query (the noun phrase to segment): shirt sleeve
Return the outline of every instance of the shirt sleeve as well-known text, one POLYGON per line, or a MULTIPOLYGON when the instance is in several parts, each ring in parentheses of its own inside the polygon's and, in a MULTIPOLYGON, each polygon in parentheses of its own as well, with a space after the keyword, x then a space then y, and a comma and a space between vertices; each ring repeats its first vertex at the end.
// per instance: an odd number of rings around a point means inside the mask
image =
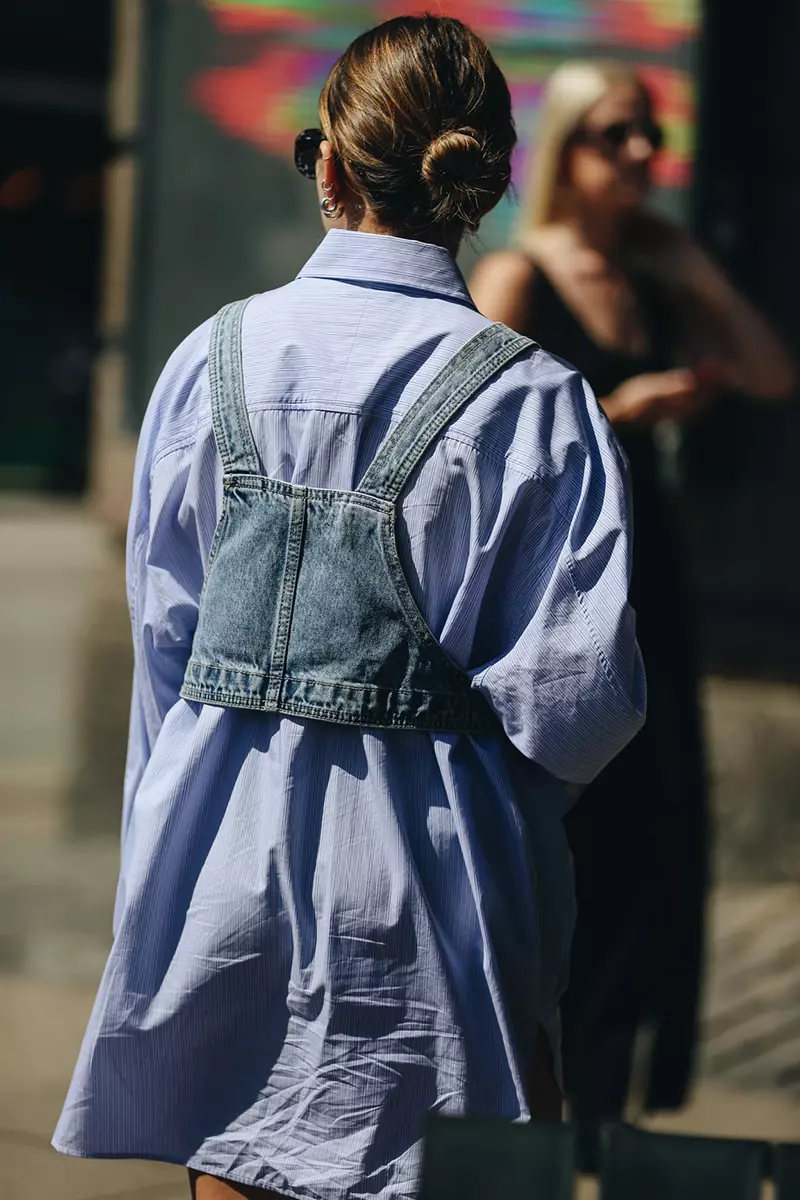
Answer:
MULTIPOLYGON (((208 404, 207 361, 210 322, 189 337, 170 358, 154 390, 142 427, 136 459, 126 555, 127 591, 134 647, 134 671, 123 801, 123 846, 133 801, 166 716, 178 699, 196 625, 205 561, 216 518, 215 495, 198 495, 195 447, 199 415, 208 404)), ((216 477, 213 464, 208 478, 216 477)))
POLYGON ((627 461, 604 415, 583 378, 570 371, 542 406, 552 414, 545 423, 551 432, 546 472, 518 483, 483 608, 483 625, 493 632, 483 639, 492 654, 473 674, 474 685, 487 697, 516 748, 562 781, 585 786, 627 744, 644 722, 646 702, 645 674, 635 632, 635 615, 628 601, 632 531, 627 461))

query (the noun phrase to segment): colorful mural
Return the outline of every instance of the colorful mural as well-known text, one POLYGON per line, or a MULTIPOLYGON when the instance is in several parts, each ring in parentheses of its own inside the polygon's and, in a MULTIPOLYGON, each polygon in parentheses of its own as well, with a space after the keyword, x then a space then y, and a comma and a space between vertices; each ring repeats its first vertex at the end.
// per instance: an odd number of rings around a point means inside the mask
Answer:
MULTIPOLYGON (((677 219, 685 212, 686 185, 690 182, 694 117, 693 49, 699 27, 699 0, 412 0, 238 0, 153 0, 147 5, 150 117, 144 134, 141 196, 142 232, 136 255, 136 294, 133 332, 135 370, 129 396, 129 420, 135 427, 163 363, 182 337, 233 296, 246 295, 282 284, 298 270, 320 238, 321 224, 310 186, 290 167, 296 131, 317 123, 316 100, 330 66, 354 36, 391 15, 430 8, 460 16, 488 39, 511 86, 520 141, 513 177, 520 192, 535 145, 543 89, 548 75, 564 58, 588 55, 623 56, 638 66, 652 88, 667 135, 667 149, 658 159, 659 202, 677 219)), ((479 253, 507 243, 518 208, 513 195, 494 210, 462 249, 465 271, 479 253)))
MULTIPOLYGON (((524 178, 529 148, 535 143, 536 120, 544 83, 557 62, 569 56, 591 53, 622 54, 634 60, 653 89, 667 136, 667 148, 657 163, 658 182, 662 187, 683 188, 690 180, 694 104, 693 81, 686 64, 686 50, 699 30, 699 0, 443 0, 435 9, 461 18, 488 39, 510 83, 520 137, 520 151, 515 164, 515 179, 524 178)), ((290 155, 296 130, 316 123, 316 102, 324 77, 336 57, 358 32, 411 7, 396 0, 376 0, 372 3, 323 0, 204 0, 222 37, 222 63, 199 74, 192 82, 190 100, 229 136, 248 140, 272 155, 290 155)))

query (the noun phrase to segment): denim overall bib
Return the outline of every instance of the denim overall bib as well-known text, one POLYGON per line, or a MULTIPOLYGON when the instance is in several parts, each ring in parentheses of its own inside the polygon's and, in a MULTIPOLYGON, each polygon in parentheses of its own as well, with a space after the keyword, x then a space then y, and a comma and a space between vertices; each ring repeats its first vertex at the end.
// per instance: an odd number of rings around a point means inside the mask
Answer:
POLYGON ((213 430, 223 467, 223 508, 212 543, 191 654, 181 694, 186 700, 361 726, 494 733, 501 728, 485 699, 471 685, 470 678, 448 658, 423 619, 402 569, 395 534, 397 502, 411 474, 448 423, 479 389, 533 343, 498 323, 482 329, 449 362, 393 428, 354 493, 289 484, 263 476, 246 410, 241 353, 241 329, 246 300, 224 307, 213 324, 209 357, 213 430))

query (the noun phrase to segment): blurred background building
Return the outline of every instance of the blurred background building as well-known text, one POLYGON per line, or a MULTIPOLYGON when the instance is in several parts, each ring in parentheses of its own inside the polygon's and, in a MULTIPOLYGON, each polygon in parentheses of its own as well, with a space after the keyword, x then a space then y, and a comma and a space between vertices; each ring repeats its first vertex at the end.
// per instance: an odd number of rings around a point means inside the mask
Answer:
POLYGON ((103 170, 109 158, 106 99, 111 60, 111 6, 100 0, 69 6, 53 2, 15 5, 4 15, 4 35, 0 43, 0 337, 4 367, 0 420, 0 482, 5 486, 80 491, 85 486, 88 438, 89 382, 99 301, 100 255, 103 221, 103 170))
MULTIPOLYGON (((129 692, 130 659, 121 552, 137 431, 150 390, 168 355, 184 335, 229 299, 281 284, 297 271, 322 235, 311 187, 293 171, 291 153, 295 132, 316 122, 316 96, 329 66, 356 32, 410 6, 390 0, 83 0, 28 0, 6 7, 0 44, 0 357, 0 636, 7 680, 0 702, 0 1021, 12 1031, 0 1069, 0 1139, 8 1143, 9 1197, 43 1196, 48 1171, 71 1170, 75 1197, 93 1195, 83 1164, 51 1165, 46 1146, 108 943, 129 692)), ((800 561, 796 553, 800 405, 759 408, 737 398, 713 410, 679 448, 667 447, 689 508, 717 833, 702 1078, 711 1087, 759 1097, 764 1121, 800 1138, 800 950, 800 561)), ((800 267, 800 144, 795 127, 800 105, 800 5, 791 0, 490 0, 445 0, 436 6, 465 20, 488 38, 510 80, 521 140, 515 172, 521 180, 534 147, 543 80, 561 59, 591 53, 626 58, 638 64, 656 96, 669 147, 659 163, 658 205, 688 223, 800 352, 800 310, 794 298, 800 267)), ((507 239, 514 214, 513 196, 488 222, 463 262, 507 239)), ((752 1133, 752 1117, 715 1102, 696 1119, 705 1128, 752 1133)), ((142 1165, 129 1174, 129 1195, 171 1196, 171 1181, 142 1165)))

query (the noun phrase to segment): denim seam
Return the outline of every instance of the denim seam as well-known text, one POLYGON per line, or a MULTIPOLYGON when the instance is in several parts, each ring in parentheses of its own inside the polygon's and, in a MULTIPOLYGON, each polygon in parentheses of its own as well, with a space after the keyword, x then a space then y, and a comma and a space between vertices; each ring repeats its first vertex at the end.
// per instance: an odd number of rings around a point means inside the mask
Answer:
POLYGON ((261 474, 241 473, 226 473, 223 478, 223 487, 229 491, 272 492, 289 497, 304 495, 309 500, 343 499, 372 512, 387 513, 392 510, 392 502, 383 498, 353 491, 320 488, 283 481, 261 474))
POLYGON ((290 500, 289 527, 284 539, 282 568, 273 582, 278 594, 273 630, 257 649, 266 657, 265 671, 252 671, 227 664, 224 652, 208 665, 191 658, 180 695, 204 703, 325 719, 346 725, 473 732, 496 731, 499 723, 485 697, 472 685, 469 675, 447 656, 419 609, 404 572, 396 537, 397 506, 392 497, 461 406, 530 343, 499 325, 485 327, 438 375, 383 442, 364 479, 375 477, 386 494, 317 488, 272 479, 262 473, 245 404, 241 329, 246 300, 223 309, 215 325, 209 371, 212 393, 212 424, 223 466, 223 505, 208 557, 204 590, 227 532, 234 503, 247 509, 246 493, 254 493, 262 504, 268 504, 270 494, 290 500), (389 586, 408 641, 428 654, 420 663, 420 682, 433 684, 431 691, 424 687, 381 687, 371 682, 329 681, 287 672, 306 525, 315 504, 323 511, 330 506, 370 513, 378 529, 385 588, 389 586))
POLYGON ((407 456, 426 435, 433 422, 430 416, 452 407, 451 417, 459 404, 463 404, 480 385, 476 379, 487 360, 473 368, 470 364, 476 349, 482 347, 483 343, 498 336, 500 326, 495 324, 486 327, 466 342, 449 362, 438 372, 397 423, 391 429, 365 473, 359 485, 359 490, 378 494, 382 491, 391 498, 393 481, 407 456), (466 375, 453 390, 453 379, 458 380, 461 375, 466 375), (445 397, 444 406, 438 403, 443 392, 445 397))
MULTIPOLYGON (((360 482, 359 491, 396 500, 416 466, 455 414, 479 391, 481 387, 532 342, 518 335, 514 335, 471 370, 452 360, 436 377, 390 432, 360 482), (451 390, 453 373, 457 377, 463 369, 470 372, 455 389, 451 390), (446 399, 441 405, 439 398, 444 390, 446 399)), ((502 336, 504 327, 493 324, 468 341, 455 357, 468 359, 487 341, 502 336)))
MULTIPOLYGON (((285 681, 300 684, 318 684, 326 687, 339 688, 353 692, 364 691, 376 692, 384 695, 411 696, 427 697, 432 699, 445 698, 461 700, 468 700, 473 693, 473 689, 457 693, 446 693, 419 688, 399 687, 395 688, 374 684, 329 680, 317 675, 297 675, 286 672, 282 677, 285 681)), ((220 668, 217 664, 204 662, 193 657, 189 662, 190 667, 218 672, 224 670, 230 673, 256 679, 272 681, 280 677, 276 671, 261 672, 239 667, 230 667, 220 668)), ((217 683, 193 682, 188 685, 197 689, 212 692, 227 691, 217 683)))
POLYGON ((528 342, 520 338, 510 342, 490 356, 454 395, 428 421, 403 454, 384 484, 390 496, 397 497, 418 464, 459 409, 473 398, 479 389, 519 353, 528 342))
POLYGON ((209 552, 208 560, 205 567, 203 583, 198 602, 198 629, 204 612, 203 603, 208 587, 212 569, 227 526, 229 514, 229 504, 227 495, 223 494, 222 509, 216 525, 209 552))
POLYGON ((467 694, 471 693, 471 686, 467 675, 446 653, 425 619, 412 593, 405 574, 399 554, 396 533, 396 513, 393 509, 388 521, 381 524, 382 543, 387 562, 387 572, 401 607, 414 632, 441 657, 442 662, 454 675, 467 684, 467 694))
MULTIPOLYGON (((253 670, 241 667, 220 667, 217 663, 209 662, 193 657, 190 660, 189 666, 204 670, 219 672, 223 671, 260 679, 272 679, 274 672, 253 670)), ((219 688, 219 683, 209 684, 199 683, 194 686, 215 690, 219 688)))
POLYGON ((229 451, 221 409, 224 401, 218 367, 219 344, 222 333, 223 310, 216 318, 212 330, 208 362, 210 389, 212 426, 217 449, 225 471, 229 470, 231 465, 229 451))
MULTIPOLYGON (((242 329, 245 310, 249 301, 245 300, 236 303, 231 319, 228 346, 230 356, 229 397, 233 401, 232 410, 237 428, 239 454, 243 463, 250 463, 242 467, 242 472, 259 472, 260 463, 247 411, 245 397, 242 339, 242 329)), ((226 412, 231 412, 231 404, 226 406, 226 412)))
POLYGON ((265 710, 265 702, 261 696, 251 696, 212 691, 206 692, 191 684, 184 683, 180 690, 180 695, 183 699, 190 700, 203 704, 216 704, 222 707, 228 707, 247 708, 261 711, 265 710))
POLYGON ((239 301, 225 307, 218 315, 212 331, 209 358, 209 375, 211 390, 212 425, 219 453, 226 473, 232 473, 237 467, 241 473, 257 472, 260 464, 245 406, 241 338, 241 328, 244 310, 249 301, 239 301))
MULTIPOLYGON (((470 692, 447 693, 438 691, 434 692, 423 688, 403 687, 390 687, 369 683, 353 683, 336 680, 329 680, 322 677, 313 675, 303 676, 291 674, 285 674, 285 681, 302 684, 309 683, 356 692, 375 692, 384 695, 395 695, 399 697, 409 697, 418 696, 433 699, 445 698, 460 700, 469 698, 470 692)), ((309 701, 310 704, 318 701, 309 701)))
POLYGON ((365 721, 360 713, 347 713, 329 702, 297 701, 283 699, 274 707, 269 707, 262 697, 211 689, 207 691, 197 685, 184 683, 180 692, 182 698, 200 703, 215 704, 225 707, 243 708, 292 716, 318 717, 323 712, 331 722, 370 728, 403 727, 418 731, 435 730, 444 732, 485 733, 497 732, 500 727, 498 722, 488 717, 484 718, 472 716, 459 717, 455 715, 418 714, 410 716, 398 714, 386 715, 383 720, 365 721))
POLYGON ((277 706, 281 699, 299 571, 302 553, 306 516, 306 499, 304 495, 293 495, 286 553, 271 656, 271 676, 265 696, 265 705, 277 706))
POLYGON ((223 493, 221 513, 214 532, 205 571, 204 589, 211 569, 214 563, 228 523, 230 507, 230 499, 228 495, 223 493))

